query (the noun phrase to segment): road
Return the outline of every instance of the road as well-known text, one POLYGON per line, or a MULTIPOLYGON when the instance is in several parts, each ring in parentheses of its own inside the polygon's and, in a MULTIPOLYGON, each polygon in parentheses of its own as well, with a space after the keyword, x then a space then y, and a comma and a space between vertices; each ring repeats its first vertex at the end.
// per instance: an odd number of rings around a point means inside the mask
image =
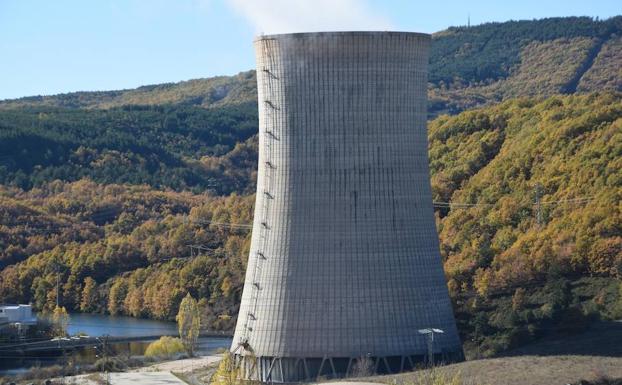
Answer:
POLYGON ((131 372, 142 372, 165 371, 177 372, 181 373, 190 372, 198 368, 204 367, 210 364, 216 363, 222 359, 222 356, 211 355, 209 356, 204 356, 164 362, 131 370, 131 372))
POLYGON ((128 372, 126 373, 110 373, 110 381, 111 385, 137 385, 141 384, 148 385, 188 385, 170 372, 128 372))
MULTIPOLYGON (((163 362, 130 370, 131 371, 120 373, 109 373, 110 385, 159 385, 163 384, 172 385, 187 385, 186 383, 175 376, 171 372, 182 373, 188 373, 194 370, 220 361, 223 357, 219 356, 211 355, 172 361, 163 362)), ((91 373, 74 376, 70 376, 65 378, 66 383, 78 385, 99 385, 103 383, 102 378, 105 382, 105 376, 100 373, 91 373)))

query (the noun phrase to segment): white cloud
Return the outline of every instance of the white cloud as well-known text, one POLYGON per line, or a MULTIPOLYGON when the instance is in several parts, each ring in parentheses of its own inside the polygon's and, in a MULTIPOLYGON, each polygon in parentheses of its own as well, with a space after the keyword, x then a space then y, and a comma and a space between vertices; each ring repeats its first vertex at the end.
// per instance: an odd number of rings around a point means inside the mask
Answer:
POLYGON ((254 25, 257 33, 280 33, 326 31, 367 30, 388 30, 392 29, 390 21, 370 8, 363 0, 226 0, 235 10, 246 18, 254 25))

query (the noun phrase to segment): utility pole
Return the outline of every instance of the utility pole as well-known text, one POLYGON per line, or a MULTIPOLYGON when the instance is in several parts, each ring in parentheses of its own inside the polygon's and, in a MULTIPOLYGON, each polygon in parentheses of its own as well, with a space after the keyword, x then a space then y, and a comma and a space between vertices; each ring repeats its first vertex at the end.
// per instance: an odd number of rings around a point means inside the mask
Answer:
POLYGON ((56 277, 56 308, 59 308, 60 300, 60 266, 58 262, 55 263, 56 277))
POLYGON ((110 377, 109 372, 107 367, 108 363, 107 358, 107 344, 108 336, 107 334, 103 336, 103 351, 104 361, 103 365, 106 370, 105 371, 105 380, 107 385, 110 385, 110 377))
POLYGON ((64 346, 62 352, 63 362, 61 374, 62 376, 62 384, 65 384, 65 380, 67 368, 67 353, 65 348, 64 346))
POLYGON ((540 183, 537 183, 535 187, 535 197, 536 215, 536 219, 538 226, 541 226, 543 221, 542 220, 542 212, 541 201, 542 187, 540 183))
MULTIPOLYGON (((104 382, 105 380, 105 385, 110 385, 110 378, 109 373, 107 367, 108 363, 107 358, 107 345, 108 335, 104 335, 100 337, 96 337, 97 341, 101 342, 101 351, 99 355, 96 355, 96 357, 101 357, 101 363, 102 361, 101 370, 101 377, 104 382)), ((96 351, 98 349, 96 345, 95 347, 96 351)))

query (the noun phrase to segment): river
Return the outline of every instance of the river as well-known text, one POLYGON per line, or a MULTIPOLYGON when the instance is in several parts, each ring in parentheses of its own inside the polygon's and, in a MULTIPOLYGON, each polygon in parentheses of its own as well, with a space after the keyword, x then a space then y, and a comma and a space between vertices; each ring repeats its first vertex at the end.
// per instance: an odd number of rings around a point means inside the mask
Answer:
MULTIPOLYGON (((110 344, 110 349, 118 354, 138 356, 143 355, 148 344, 156 337, 162 335, 176 335, 178 332, 176 323, 119 316, 112 316, 97 314, 82 314, 76 313, 69 316, 68 333, 72 335, 83 333, 93 337, 107 336, 124 337, 146 337, 144 340, 110 344)), ((4 357, 0 358, 0 376, 16 374, 23 372, 34 366, 42 366, 59 364, 62 357, 45 357, 30 357, 24 358, 4 357)), ((230 337, 201 337, 198 342, 197 353, 201 355, 212 354, 219 350, 229 348, 232 340, 230 337)), ((75 350, 71 356, 75 361, 83 363, 93 363, 97 359, 95 347, 75 350)))
POLYGON ((176 323, 120 316, 112 316, 97 314, 89 314, 75 313, 69 315, 68 334, 73 335, 83 333, 93 337, 107 335, 111 336, 126 337, 154 336, 159 335, 174 335, 178 333, 177 327, 176 323))

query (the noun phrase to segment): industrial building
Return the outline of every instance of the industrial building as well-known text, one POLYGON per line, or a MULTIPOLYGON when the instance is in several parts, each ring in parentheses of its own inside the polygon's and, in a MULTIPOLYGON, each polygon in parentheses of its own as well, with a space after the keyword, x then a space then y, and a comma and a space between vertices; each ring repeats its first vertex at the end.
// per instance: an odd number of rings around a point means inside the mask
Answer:
POLYGON ((16 305, 0 305, 0 330, 4 327, 13 326, 31 326, 37 324, 37 318, 33 315, 32 310, 32 306, 24 304, 20 304, 16 305))
POLYGON ((427 67, 430 38, 427 34, 387 32, 333 32, 260 36, 256 41, 259 117, 259 170, 251 247, 240 310, 231 351, 243 365, 245 377, 268 382, 294 382, 349 375, 365 361, 375 373, 391 373, 406 370, 430 359, 449 361, 461 360, 463 356, 442 267, 432 205, 427 148, 427 67))

